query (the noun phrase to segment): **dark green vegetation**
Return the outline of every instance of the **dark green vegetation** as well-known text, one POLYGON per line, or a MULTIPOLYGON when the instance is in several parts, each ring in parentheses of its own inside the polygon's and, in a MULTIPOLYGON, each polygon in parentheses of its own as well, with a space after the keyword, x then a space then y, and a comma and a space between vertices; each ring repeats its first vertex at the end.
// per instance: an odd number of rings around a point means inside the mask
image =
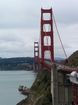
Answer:
POLYGON ((32 87, 31 88, 32 94, 29 95, 27 99, 24 100, 17 104, 18 105, 52 105, 51 89, 51 82, 50 84, 51 80, 51 77, 50 72, 46 70, 43 70, 39 72, 35 81, 32 87))
POLYGON ((20 57, 16 58, 0 58, 0 70, 28 70, 32 69, 33 65, 33 58, 27 57, 20 57))
POLYGON ((74 52, 68 59, 68 62, 65 63, 70 66, 74 66, 77 67, 78 65, 78 51, 74 52))
MULTIPOLYGON (((51 82, 50 84, 51 80, 51 76, 49 71, 45 70, 41 70, 41 72, 40 70, 35 81, 32 87, 31 86, 32 94, 29 95, 27 99, 25 99, 16 105, 52 105, 51 91, 50 86, 51 88, 51 82)), ((77 51, 73 53, 68 59, 64 61, 65 60, 61 60, 61 63, 66 65, 73 66, 78 66, 78 51, 77 51)))

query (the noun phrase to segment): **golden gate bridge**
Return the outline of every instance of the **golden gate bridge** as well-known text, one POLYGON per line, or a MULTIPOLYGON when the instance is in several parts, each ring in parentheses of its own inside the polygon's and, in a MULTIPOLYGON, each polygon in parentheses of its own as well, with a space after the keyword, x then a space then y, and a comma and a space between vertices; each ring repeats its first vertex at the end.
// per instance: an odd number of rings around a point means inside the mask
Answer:
MULTIPOLYGON (((40 42, 36 41, 34 43, 34 66, 35 70, 39 70, 39 66, 40 67, 41 67, 40 69, 47 68, 48 71, 51 72, 52 84, 52 95, 58 98, 53 98, 51 99, 54 100, 53 103, 53 105, 59 105, 57 101, 57 100, 59 101, 58 97, 57 96, 57 93, 55 91, 59 90, 55 87, 57 87, 55 84, 57 83, 58 77, 54 83, 55 76, 58 76, 56 75, 59 71, 60 72, 64 75, 65 74, 72 73, 70 72, 77 71, 78 73, 78 68, 77 68, 66 66, 62 64, 57 64, 54 59, 54 39, 53 26, 53 22, 55 23, 57 34, 58 32, 58 36, 63 50, 66 58, 67 60, 67 55, 61 40, 59 32, 57 26, 53 13, 52 8, 50 9, 41 9, 41 18, 40 33, 40 42), (47 52, 49 52, 50 59, 46 60, 48 59, 45 59, 45 52, 49 51, 47 52), (49 18, 45 19, 45 15, 46 16, 48 15, 49 18), (45 44, 45 40, 46 38, 46 42, 45 44), (48 30, 47 28, 48 26, 48 30)), ((78 105, 78 85, 74 83, 73 82, 71 87, 72 91, 72 105, 78 105)), ((65 105, 66 105, 64 101, 62 104, 65 105)))

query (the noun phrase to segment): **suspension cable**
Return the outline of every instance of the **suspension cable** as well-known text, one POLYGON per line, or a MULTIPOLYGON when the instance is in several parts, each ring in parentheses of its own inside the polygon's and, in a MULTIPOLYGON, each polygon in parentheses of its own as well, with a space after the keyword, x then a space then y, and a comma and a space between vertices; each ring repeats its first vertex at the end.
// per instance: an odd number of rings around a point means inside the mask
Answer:
MULTIPOLYGON (((56 21, 53 13, 53 19, 55 26, 58 36, 59 39, 63 50, 64 54, 67 60, 67 54, 65 50, 64 46, 61 39, 60 34, 57 27, 56 21)), ((48 37, 46 37, 46 39, 48 50, 50 50, 48 44, 49 44, 48 37)), ((47 34, 45 26, 44 27, 44 31, 46 36, 47 36, 47 34)), ((51 52, 49 52, 50 54, 51 57, 51 52)), ((52 64, 52 60, 51 58, 51 62, 52 64)))
POLYGON ((61 39, 60 34, 57 27, 56 21, 53 13, 53 18, 56 29, 58 36, 59 39, 63 50, 64 54, 67 60, 67 54, 65 50, 64 46, 61 39))

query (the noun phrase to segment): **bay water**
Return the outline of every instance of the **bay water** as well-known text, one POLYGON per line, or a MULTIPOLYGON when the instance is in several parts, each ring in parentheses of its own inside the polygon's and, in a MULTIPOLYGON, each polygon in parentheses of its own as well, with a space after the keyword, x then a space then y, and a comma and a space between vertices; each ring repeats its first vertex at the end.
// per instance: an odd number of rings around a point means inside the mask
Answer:
POLYGON ((15 105, 19 102, 27 96, 25 96, 20 94, 20 92, 18 90, 19 85, 23 85, 28 87, 29 89, 31 87, 36 77, 36 73, 35 73, 32 71, 0 71, 0 105, 15 105))

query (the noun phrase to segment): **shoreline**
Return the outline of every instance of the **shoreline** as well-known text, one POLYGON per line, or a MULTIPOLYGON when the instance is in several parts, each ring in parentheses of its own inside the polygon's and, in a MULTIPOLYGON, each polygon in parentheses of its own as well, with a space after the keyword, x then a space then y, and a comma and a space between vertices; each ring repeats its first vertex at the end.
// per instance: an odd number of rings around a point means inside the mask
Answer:
POLYGON ((51 88, 51 82, 50 84, 51 80, 51 77, 50 72, 49 72, 46 70, 41 70, 43 71, 39 71, 39 72, 36 79, 32 85, 30 89, 31 89, 32 93, 28 95, 29 96, 16 104, 17 105, 44 105, 42 104, 48 105, 52 105, 52 101, 51 90, 50 92, 51 88))

